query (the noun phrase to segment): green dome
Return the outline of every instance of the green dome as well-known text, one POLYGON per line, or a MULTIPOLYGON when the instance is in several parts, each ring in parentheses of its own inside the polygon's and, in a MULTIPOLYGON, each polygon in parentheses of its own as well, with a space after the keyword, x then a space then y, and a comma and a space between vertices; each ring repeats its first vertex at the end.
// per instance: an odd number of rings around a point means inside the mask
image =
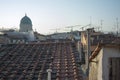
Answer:
POLYGON ((22 32, 25 32, 32 31, 32 22, 30 18, 25 15, 20 21, 20 30, 18 31, 22 32))
POLYGON ((26 16, 25 16, 21 19, 20 24, 27 24, 32 25, 32 22, 30 18, 26 16))

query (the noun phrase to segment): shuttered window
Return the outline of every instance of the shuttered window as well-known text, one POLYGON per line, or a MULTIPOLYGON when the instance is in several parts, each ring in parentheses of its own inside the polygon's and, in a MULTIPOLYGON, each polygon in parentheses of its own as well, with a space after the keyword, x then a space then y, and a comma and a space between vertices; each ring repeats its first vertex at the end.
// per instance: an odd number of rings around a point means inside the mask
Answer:
POLYGON ((109 76, 109 80, 120 80, 120 58, 110 58, 109 62, 110 61, 109 76))

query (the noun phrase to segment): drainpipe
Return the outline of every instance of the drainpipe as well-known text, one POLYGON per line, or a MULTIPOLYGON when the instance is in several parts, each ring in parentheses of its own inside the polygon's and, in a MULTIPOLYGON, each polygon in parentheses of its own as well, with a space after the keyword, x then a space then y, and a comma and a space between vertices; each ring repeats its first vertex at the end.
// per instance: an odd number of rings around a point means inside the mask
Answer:
POLYGON ((47 69, 48 75, 48 76, 47 80, 51 80, 51 75, 52 69, 47 69))

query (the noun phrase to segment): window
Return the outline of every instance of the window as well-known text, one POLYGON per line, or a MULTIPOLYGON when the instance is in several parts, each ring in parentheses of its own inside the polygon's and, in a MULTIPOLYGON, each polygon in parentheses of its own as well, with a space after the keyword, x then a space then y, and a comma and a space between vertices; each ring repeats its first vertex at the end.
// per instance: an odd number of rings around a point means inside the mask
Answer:
POLYGON ((109 80, 120 80, 120 58, 110 58, 109 63, 110 67, 109 68, 109 80))

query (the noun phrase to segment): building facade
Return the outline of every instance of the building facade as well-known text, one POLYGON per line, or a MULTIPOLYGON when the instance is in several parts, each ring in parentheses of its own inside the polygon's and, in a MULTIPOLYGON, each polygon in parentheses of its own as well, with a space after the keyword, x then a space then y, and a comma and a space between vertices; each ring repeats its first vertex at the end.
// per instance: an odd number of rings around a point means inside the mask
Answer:
POLYGON ((120 75, 120 70, 119 72, 120 68, 120 44, 108 44, 106 45, 98 45, 98 46, 95 50, 90 57, 89 62, 90 60, 89 69, 89 80, 119 80, 120 78, 119 73, 120 75))

